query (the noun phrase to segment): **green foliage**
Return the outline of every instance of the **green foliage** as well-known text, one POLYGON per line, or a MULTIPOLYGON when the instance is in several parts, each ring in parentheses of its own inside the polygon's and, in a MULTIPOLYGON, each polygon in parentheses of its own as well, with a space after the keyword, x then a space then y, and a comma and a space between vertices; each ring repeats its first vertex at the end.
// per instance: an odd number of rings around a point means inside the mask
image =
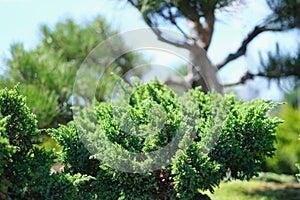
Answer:
MULTIPOLYGON (((300 182, 300 173, 298 174, 296 174, 296 176, 299 182, 300 182)), ((298 169, 299 172, 300 170, 300 165, 298 164, 296 164, 296 165, 298 169)))
MULTIPOLYGON (((33 189, 39 193, 38 199, 43 199, 48 200, 65 199, 97 199, 92 197, 86 189, 85 188, 88 182, 93 178, 89 176, 85 175, 77 174, 71 175, 68 173, 60 174, 56 173, 49 175, 44 177, 44 178, 40 184, 36 185, 35 185, 33 189)), ((28 199, 33 198, 27 196, 28 199)))
POLYGON ((282 53, 278 44, 276 46, 276 53, 268 52, 268 59, 264 61, 261 56, 260 60, 262 68, 260 73, 269 78, 270 79, 276 80, 279 82, 280 79, 289 77, 291 81, 289 82, 294 82, 292 86, 296 87, 299 81, 300 77, 299 67, 300 63, 300 47, 296 50, 294 54, 292 55, 288 53, 282 53))
POLYGON ((22 198, 32 192, 31 187, 40 182, 40 179, 49 173, 50 166, 52 162, 52 158, 49 153, 35 147, 37 143, 37 137, 40 133, 37 128, 35 117, 30 111, 28 107, 26 106, 24 97, 19 95, 18 87, 16 87, 12 90, 4 89, 0 90, 0 135, 0 141, 1 145, 0 154, 1 159, 0 164, 0 194, 2 199, 9 192, 13 198, 22 198))
POLYGON ((300 85, 298 84, 299 85, 295 85, 295 86, 292 90, 285 93, 284 96, 285 96, 285 100, 289 105, 295 109, 296 109, 300 108, 300 101, 297 99, 300 99, 300 85))
MULTIPOLYGON (((279 85, 283 83, 279 80, 284 80, 289 79, 289 84, 296 87, 299 83, 300 77, 299 69, 300 59, 300 47, 299 47, 291 52, 282 51, 279 47, 279 44, 276 44, 276 52, 268 52, 266 59, 260 59, 262 68, 261 69, 260 76, 266 77, 270 80, 277 80, 279 85)), ((300 28, 300 16, 298 11, 300 8, 300 4, 299 0, 267 0, 267 4, 272 12, 266 19, 264 23, 266 28, 272 31, 283 31, 296 30, 300 28)))
MULTIPOLYGON (((131 87, 121 83, 123 99, 112 102, 95 103, 95 110, 85 110, 77 120, 78 124, 71 123, 67 126, 62 125, 59 129, 51 129, 50 134, 64 148, 58 157, 65 167, 65 173, 73 176, 79 173, 94 177, 84 183, 83 191, 89 191, 89 195, 102 199, 191 199, 198 195, 199 191, 209 190, 213 192, 215 188, 230 170, 232 178, 241 179, 249 179, 257 174, 265 157, 272 156, 274 152, 275 128, 281 122, 276 118, 272 119, 267 116, 267 112, 277 105, 269 101, 257 100, 246 103, 241 101, 236 102, 233 96, 222 96, 213 92, 205 94, 198 88, 191 90, 180 98, 159 81, 155 80, 147 84, 143 84, 137 81, 131 87), (118 162, 124 162, 127 170, 136 169, 137 171, 148 166, 149 156, 151 152, 162 149, 175 138, 179 139, 178 143, 175 143, 174 152, 168 152, 171 157, 169 164, 152 171, 143 171, 143 173, 129 173, 116 170, 114 167, 119 167, 118 162), (140 153, 146 156, 141 160, 137 160, 131 156, 140 153), (86 147, 93 150, 94 155, 87 151, 86 147), (125 155, 127 159, 119 161, 125 155), (83 141, 86 146, 81 143, 83 141)), ((152 158, 154 162, 161 161, 157 158, 152 158)), ((158 156, 164 158, 163 153, 158 156)), ((81 197, 87 194, 83 192, 81 197)))
POLYGON ((169 20, 170 23, 173 23, 178 18, 182 17, 186 17, 193 20, 200 16, 212 13, 216 9, 224 8, 236 0, 223 0, 219 1, 215 0, 206 0, 200 1, 192 0, 188 1, 184 0, 171 0, 173 1, 167 0, 152 1, 132 0, 127 0, 132 4, 139 9, 142 14, 149 16, 152 20, 159 16, 165 20, 169 20))
POLYGON ((99 161, 90 159, 89 160, 90 154, 79 139, 79 135, 77 134, 76 125, 71 121, 68 127, 62 125, 57 129, 51 129, 48 134, 56 140, 59 145, 63 147, 62 153, 59 156, 59 160, 62 164, 66 165, 65 172, 69 172, 73 174, 81 173, 90 175, 95 176, 99 165, 99 161), (68 165, 71 166, 69 169, 68 165))
POLYGON ((298 110, 294 109, 288 105, 281 107, 279 115, 280 118, 284 120, 284 123, 277 127, 277 141, 275 144, 276 149, 275 156, 271 159, 266 159, 266 170, 278 173, 294 174, 298 171, 295 165, 300 159, 300 147, 298 137, 299 137, 300 123, 299 125, 300 119, 300 115, 298 110))
POLYGON ((25 152, 33 146, 33 141, 34 137, 38 136, 39 134, 36 124, 35 116, 33 115, 25 104, 25 98, 19 95, 18 87, 16 87, 12 90, 4 89, 0 91, 0 112, 3 117, 7 117, 6 124, 6 128, 7 136, 10 141, 10 145, 17 146, 21 149, 18 151, 23 151, 25 152))
POLYGON ((11 160, 12 156, 16 151, 16 147, 11 145, 10 145, 8 136, 5 129, 6 129, 7 118, 3 118, 1 115, 0 120, 1 118, 0 125, 0 199, 4 199, 7 191, 7 187, 8 181, 3 177, 4 169, 5 165, 7 165, 7 162, 11 160))
MULTIPOLYGON (((45 25, 41 26, 41 41, 39 45, 31 50, 25 50, 22 44, 16 44, 11 46, 11 58, 6 60, 7 68, 4 75, 0 77, 0 86, 11 88, 17 83, 21 83, 20 88, 20 93, 27 97, 27 104, 33 113, 37 116, 39 128, 58 127, 58 124, 65 124, 72 120, 71 102, 70 100, 77 71, 86 57, 97 45, 105 40, 116 32, 111 30, 110 28, 102 18, 98 17, 84 25, 76 24, 73 20, 69 19, 59 23, 52 29, 45 25)), ((138 65, 143 61, 139 55, 132 53, 123 56, 110 65, 108 72, 112 71, 121 74, 138 65)), ((104 93, 109 93, 111 79, 103 79, 97 89, 96 97, 99 101, 103 100, 104 93)), ((119 45, 125 45, 120 40, 119 45)))
POLYGON ((100 124, 104 126, 101 128, 110 141, 118 143, 124 148, 133 152, 138 152, 142 151, 149 152, 154 151, 168 144, 174 137, 176 135, 180 120, 182 118, 181 107, 174 93, 165 86, 157 81, 151 83, 153 84, 140 85, 136 90, 135 89, 126 103, 130 105, 127 105, 124 110, 117 111, 118 107, 113 106, 111 103, 100 105, 96 108, 96 112, 100 124), (123 116, 119 117, 117 113, 125 113, 125 109, 129 112, 129 116, 123 116), (142 127, 138 131, 134 130, 135 125, 142 127), (164 126, 161 128, 159 123, 165 123, 164 126), (124 122, 119 123, 120 119, 124 120, 124 122), (132 136, 127 136, 130 131, 132 136), (128 119, 132 119, 133 120, 128 122, 128 119), (130 123, 134 124, 133 127, 130 123), (128 128, 132 128, 129 131, 128 128))
POLYGON ((13 90, 4 89, 0 90, 0 199, 70 199, 76 199, 83 196, 81 192, 86 192, 86 198, 88 193, 84 188, 85 184, 93 178, 86 175, 75 174, 71 175, 67 173, 65 174, 50 174, 50 169, 53 163, 55 156, 52 152, 49 152, 42 148, 37 148, 39 144, 38 137, 41 133, 37 128, 37 124, 35 117, 25 103, 25 98, 19 94, 19 88, 15 87, 13 90))
POLYGON ((105 165, 102 165, 98 160, 89 158, 91 155, 79 139, 79 134, 74 123, 72 121, 68 127, 63 125, 57 129, 53 129, 50 131, 50 135, 57 140, 60 145, 63 145, 63 149, 60 155, 60 160, 65 166, 65 173, 69 173, 73 175, 77 174, 79 172, 94 178, 88 186, 86 186, 86 192, 82 194, 81 198, 87 195, 90 195, 99 199, 154 199, 152 197, 155 192, 155 183, 154 178, 147 174, 134 174, 121 172, 110 168, 105 165))
POLYGON ((218 143, 215 147, 215 149, 212 153, 212 157, 230 169, 232 178, 249 179, 254 175, 258 175, 255 173, 261 168, 262 162, 265 156, 270 157, 274 155, 274 149, 273 143, 275 140, 275 134, 276 128, 281 121, 277 119, 272 119, 267 116, 266 115, 268 111, 278 105, 264 100, 255 100, 245 103, 240 101, 230 106, 227 116, 224 122, 224 127, 218 141, 218 143))
POLYGON ((269 182, 284 183, 295 182, 296 179, 295 176, 291 175, 284 174, 280 174, 269 172, 261 172, 258 177, 255 177, 254 180, 264 181, 265 182, 269 182))
POLYGON ((6 132, 7 117, 5 118, 1 117, 0 126, 0 145, 1 143, 0 150, 0 157, 0 175, 2 175, 3 171, 3 167, 5 163, 4 161, 7 160, 9 160, 14 153, 16 152, 16 148, 13 146, 9 144, 9 140, 8 136, 6 132))
POLYGON ((209 190, 213 192, 230 169, 232 178, 243 179, 250 179, 260 170, 261 162, 265 156, 272 156, 274 149, 273 145, 275 129, 280 121, 266 116, 267 112, 276 105, 268 101, 258 100, 246 103, 241 101, 236 102, 233 96, 222 96, 213 92, 205 94, 198 88, 191 90, 180 98, 162 83, 155 80, 145 85, 138 81, 133 81, 133 88, 121 82, 121 99, 114 101, 96 103, 94 110, 84 110, 86 115, 79 117, 80 121, 70 122, 68 126, 62 125, 57 129, 52 129, 48 132, 62 147, 62 151, 58 153, 58 160, 65 170, 59 173, 49 173, 55 157, 53 153, 37 147, 39 133, 34 116, 25 104, 25 99, 19 95, 18 89, 11 90, 5 89, 0 91, 0 108, 1 114, 0 127, 1 157, 0 168, 1 198, 28 199, 161 199, 169 198, 174 199, 191 199, 200 196, 199 191, 209 190), (115 169, 118 162, 125 162, 125 169, 139 170, 143 173, 132 173, 115 169), (152 171, 146 168, 156 162, 164 163, 164 159, 168 159, 169 163, 157 166, 152 171), (96 146, 98 149, 93 156, 87 149, 96 146), (134 160, 135 153, 143 153, 144 157, 134 160), (84 130, 98 130, 94 132, 84 132, 88 135, 81 135, 84 130), (168 151, 164 152, 170 143, 174 143, 168 151), (161 151, 156 157, 150 152, 161 151), (118 160, 125 155, 125 160, 118 160), (97 158, 97 153, 103 156, 97 158), (119 154, 125 151, 124 155, 119 154))
POLYGON ((226 200, 230 199, 243 200, 256 200, 260 199, 267 200, 272 200, 291 199, 295 200, 300 198, 299 190, 300 188, 299 184, 295 182, 295 177, 293 176, 282 175, 267 173, 269 174, 264 174, 260 175, 260 178, 248 181, 240 181, 238 180, 230 182, 221 182, 220 188, 216 189, 214 194, 208 194, 211 199, 226 200), (269 176, 273 178, 269 181, 269 176))
MULTIPOLYGON (((24 50, 23 45, 14 45, 11 49, 12 59, 7 61, 9 68, 3 78, 4 79, 1 83, 2 86, 11 86, 19 82, 22 83, 20 87, 20 93, 27 96, 28 105, 38 118, 40 128, 51 126, 56 126, 53 121, 57 121, 56 117, 62 115, 65 121, 71 114, 71 110, 66 108, 70 107, 65 103, 71 94, 71 83, 74 81, 73 78, 76 72, 76 69, 72 63, 65 62, 61 53, 41 47, 37 47, 36 49, 28 51, 24 50)), ((60 123, 65 123, 61 120, 59 120, 60 123)))
MULTIPOLYGON (((296 174, 296 176, 299 182, 300 182, 300 173, 298 174, 296 174)), ((298 169, 299 172, 300 170, 300 165, 299 164, 296 165, 298 169)))
POLYGON ((271 26, 280 27, 284 29, 295 28, 300 28, 300 16, 298 11, 300 7, 299 1, 297 0, 267 0, 267 2, 270 8, 273 12, 274 13, 270 16, 272 24, 271 22, 270 24, 271 26))

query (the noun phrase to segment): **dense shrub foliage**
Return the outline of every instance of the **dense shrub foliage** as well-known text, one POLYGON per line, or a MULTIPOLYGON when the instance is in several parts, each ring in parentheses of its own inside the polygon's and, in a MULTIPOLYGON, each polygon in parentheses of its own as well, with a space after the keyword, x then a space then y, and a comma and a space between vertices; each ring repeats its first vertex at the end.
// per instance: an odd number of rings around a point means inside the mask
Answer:
POLYGON ((75 174, 80 173, 95 177, 89 181, 89 195, 103 199, 163 199, 167 198, 180 199, 191 199, 197 196, 200 190, 213 190, 225 176, 240 179, 249 179, 258 173, 265 157, 272 156, 275 149, 273 145, 275 138, 275 130, 280 120, 270 118, 265 114, 276 105, 269 101, 257 100, 245 103, 241 101, 236 102, 233 96, 227 96, 223 97, 214 93, 205 94, 198 88, 191 90, 180 98, 157 80, 147 84, 137 83, 134 88, 127 87, 121 103, 111 102, 97 103, 92 115, 85 115, 80 125, 71 123, 67 126, 63 126, 50 132, 51 136, 59 142, 63 149, 60 155, 60 160, 65 166, 65 173, 75 174), (120 157, 118 149, 125 149, 128 156, 127 165, 138 170, 147 164, 147 152, 151 152, 162 148, 169 143, 181 132, 182 128, 188 128, 183 131, 186 137, 180 137, 176 150, 172 155, 170 164, 155 170, 142 173, 127 173, 113 169, 118 165, 120 157), (94 152, 101 155, 92 156, 81 142, 83 139, 87 145, 99 148, 94 152), (144 161, 131 159, 131 153, 145 153, 144 161), (187 126, 187 115, 192 116, 196 127, 187 126), (159 117, 165 123, 160 127, 156 124, 159 117), (199 109, 198 111, 190 109, 190 105, 199 109), (186 143, 189 138, 193 138, 192 142, 186 143), (134 129, 130 129, 131 124, 135 124, 134 129), (159 131, 150 128, 159 127, 159 131), (97 130, 97 132, 88 132, 92 130, 97 130), (90 141, 97 141, 96 145, 90 141), (113 166, 113 159, 117 164, 113 166), (87 134, 82 137, 82 132, 87 134), (94 160, 95 157, 102 161, 94 160), (96 120, 98 125, 94 126, 96 120))
MULTIPOLYGON (((300 182, 300 173, 296 174, 296 176, 299 182, 300 182)), ((300 171, 300 165, 298 164, 296 165, 299 171, 300 171)))
MULTIPOLYGON (((296 176, 299 182, 300 182, 300 173, 298 174, 296 174, 296 176)), ((300 170, 300 164, 299 163, 297 164, 296 165, 298 169, 299 172, 300 170)), ((299 139, 300 139, 300 138, 299 137, 299 139)))
POLYGON ((300 127, 300 114, 298 110, 293 108, 288 105, 283 105, 280 109, 278 116, 285 121, 277 127, 277 139, 275 145, 276 149, 274 157, 266 159, 266 171, 276 172, 277 173, 294 174, 298 171, 295 165, 295 163, 299 162, 300 158, 300 141, 298 140, 300 127))
MULTIPOLYGON (((0 140, 1 144, 0 179, 1 197, 3 197, 7 194, 11 194, 10 196, 15 199, 23 199, 27 194, 32 192, 31 188, 39 184, 43 177, 49 174, 49 170, 53 159, 49 154, 41 149, 36 148, 37 141, 37 137, 40 133, 37 127, 35 116, 31 114, 29 109, 25 104, 24 97, 20 96, 16 87, 14 90, 10 90, 4 89, 0 91, 0 107, 1 125, 0 140)), ((32 194, 34 198, 36 194, 32 194)))
POLYGON ((44 149, 38 147, 38 139, 40 132, 37 128, 37 123, 35 117, 25 103, 25 98, 19 94, 18 87, 11 90, 5 89, 0 90, 0 199, 77 199, 82 196, 79 191, 82 182, 90 179, 89 177, 78 174, 71 175, 69 174, 50 174, 50 169, 55 158, 52 152, 48 152, 44 149))
POLYGON ((0 191, 1 198, 22 199, 185 199, 201 198, 200 192, 206 190, 213 191, 223 178, 250 179, 259 171, 264 157, 273 155, 274 151, 275 129, 281 120, 269 118, 266 113, 276 105, 268 101, 258 100, 246 103, 235 100, 233 96, 222 96, 215 93, 204 94, 199 87, 194 89, 179 97, 163 84, 155 80, 146 84, 136 81, 133 87, 123 83, 122 100, 95 103, 93 110, 84 109, 84 113, 94 114, 79 116, 81 123, 70 122, 67 126, 62 124, 59 128, 48 130, 49 134, 62 146, 62 151, 55 154, 37 146, 40 133, 34 116, 26 105, 24 97, 20 96, 17 88, 12 90, 4 89, 0 91, 0 146, 0 191), (163 151, 154 157, 151 153, 162 149, 175 141, 165 156, 163 151), (116 169, 124 162, 126 169, 135 170, 143 173, 132 173, 116 169), (164 163, 166 157, 168 161, 163 166, 156 165, 153 170, 149 170, 149 162, 164 163), (62 166, 58 172, 51 172, 51 166, 55 163, 62 166), (120 160, 120 149, 126 150, 127 159, 120 160), (93 148, 97 147, 96 155, 92 155, 87 149, 89 145, 93 148), (141 153, 145 156, 138 159, 130 156, 141 153), (87 129, 86 135, 81 134, 87 129))

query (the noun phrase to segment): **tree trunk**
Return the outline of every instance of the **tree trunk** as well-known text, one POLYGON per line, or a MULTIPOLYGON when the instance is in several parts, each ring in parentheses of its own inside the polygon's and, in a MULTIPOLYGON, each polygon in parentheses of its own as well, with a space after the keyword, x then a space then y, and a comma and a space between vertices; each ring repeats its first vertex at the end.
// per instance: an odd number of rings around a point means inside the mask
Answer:
POLYGON ((222 94, 223 90, 222 86, 219 82, 217 76, 217 69, 212 65, 207 56, 206 52, 203 48, 199 47, 195 47, 190 53, 190 60, 187 79, 190 84, 192 88, 194 88, 198 86, 202 86, 203 91, 206 92, 213 90, 217 92, 222 94))
POLYGON ((188 21, 188 25, 190 30, 190 36, 194 39, 194 43, 191 45, 193 45, 190 51, 190 62, 188 67, 188 71, 187 80, 190 84, 192 88, 194 88, 198 86, 202 86, 203 91, 206 92, 213 90, 214 90, 219 93, 223 94, 223 88, 221 84, 219 82, 217 76, 217 71, 216 67, 212 65, 212 64, 208 58, 206 51, 203 47, 207 45, 203 43, 200 33, 197 31, 196 23, 192 21, 188 21))

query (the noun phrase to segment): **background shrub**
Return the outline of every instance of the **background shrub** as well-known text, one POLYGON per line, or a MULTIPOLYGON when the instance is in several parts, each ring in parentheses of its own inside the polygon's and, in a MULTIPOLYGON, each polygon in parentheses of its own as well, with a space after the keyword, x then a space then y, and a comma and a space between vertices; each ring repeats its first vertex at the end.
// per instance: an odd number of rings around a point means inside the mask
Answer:
POLYGON ((283 105, 280 109, 278 116, 285 121, 277 127, 277 139, 274 145, 275 145, 276 149, 274 157, 266 159, 266 164, 265 171, 276 172, 276 173, 295 174, 297 170, 295 163, 299 162, 300 158, 300 144, 298 139, 299 135, 300 127, 300 114, 298 110, 293 108, 288 105, 283 105))

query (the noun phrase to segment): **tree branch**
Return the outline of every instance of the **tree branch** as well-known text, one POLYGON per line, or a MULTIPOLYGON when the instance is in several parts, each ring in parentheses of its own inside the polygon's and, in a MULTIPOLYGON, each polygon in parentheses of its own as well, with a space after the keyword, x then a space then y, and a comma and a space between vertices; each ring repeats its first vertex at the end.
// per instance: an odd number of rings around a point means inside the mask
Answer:
POLYGON ((189 18, 186 18, 189 24, 190 28, 191 31, 191 28, 193 32, 191 38, 201 47, 206 50, 209 48, 211 41, 214 28, 215 17, 213 12, 209 13, 204 13, 204 15, 202 16, 198 15, 195 15, 193 19, 189 18), (204 23, 200 22, 200 18, 202 17, 206 18, 204 23))
POLYGON ((169 15, 170 16, 165 18, 171 21, 170 22, 183 34, 183 35, 187 40, 191 40, 193 39, 189 37, 177 23, 174 16, 173 15, 170 9, 169 9, 168 13, 169 15))
POLYGON ((247 45, 257 36, 261 33, 265 31, 265 27, 262 27, 256 26, 253 31, 248 34, 247 38, 244 39, 241 45, 238 50, 234 53, 229 54, 223 61, 216 65, 217 69, 220 69, 230 62, 236 59, 245 54, 247 49, 247 45))
POLYGON ((244 39, 241 45, 238 50, 234 53, 229 54, 223 61, 216 65, 217 69, 220 69, 230 62, 238 58, 243 55, 245 55, 247 48, 248 44, 261 33, 267 31, 282 31, 282 29, 280 28, 267 28, 264 26, 256 26, 253 31, 248 34, 247 38, 244 39))
MULTIPOLYGON (((263 77, 271 79, 276 79, 280 78, 280 74, 279 74, 276 72, 272 72, 267 74, 260 72, 256 74, 250 73, 248 70, 240 79, 239 81, 232 83, 223 84, 223 87, 228 87, 235 86, 240 84, 244 84, 247 80, 252 80, 256 77, 263 77)), ((293 75, 292 73, 291 76, 293 75)))
POLYGON ((158 40, 159 40, 166 43, 173 45, 177 47, 182 48, 189 50, 191 49, 191 47, 187 42, 173 41, 164 37, 163 35, 162 37, 162 32, 160 31, 158 27, 154 26, 154 25, 150 19, 145 15, 143 15, 144 20, 146 23, 151 29, 156 36, 157 36, 158 40))
POLYGON ((244 84, 247 80, 252 80, 256 75, 253 74, 247 71, 240 79, 240 80, 234 83, 223 84, 223 87, 228 87, 235 86, 240 84, 244 84))
MULTIPOLYGON (((191 47, 187 42, 173 41, 169 39, 168 39, 161 34, 163 34, 159 29, 158 27, 154 25, 154 24, 147 15, 146 13, 141 12, 143 18, 146 23, 151 29, 156 36, 157 36, 158 40, 159 40, 166 43, 173 45, 177 47, 182 48, 189 50, 191 49, 191 47)), ((139 10, 141 10, 141 5, 137 5, 133 0, 128 0, 129 3, 133 6, 139 10)), ((187 40, 186 36, 188 36, 182 31, 184 30, 179 29, 180 33, 181 31, 182 33, 187 40)), ((175 27, 177 25, 175 21, 175 27)))
POLYGON ((207 36, 206 34, 207 39, 206 37, 207 49, 206 49, 207 51, 209 47, 211 42, 213 33, 214 31, 215 17, 213 12, 205 14, 206 28, 207 36))

